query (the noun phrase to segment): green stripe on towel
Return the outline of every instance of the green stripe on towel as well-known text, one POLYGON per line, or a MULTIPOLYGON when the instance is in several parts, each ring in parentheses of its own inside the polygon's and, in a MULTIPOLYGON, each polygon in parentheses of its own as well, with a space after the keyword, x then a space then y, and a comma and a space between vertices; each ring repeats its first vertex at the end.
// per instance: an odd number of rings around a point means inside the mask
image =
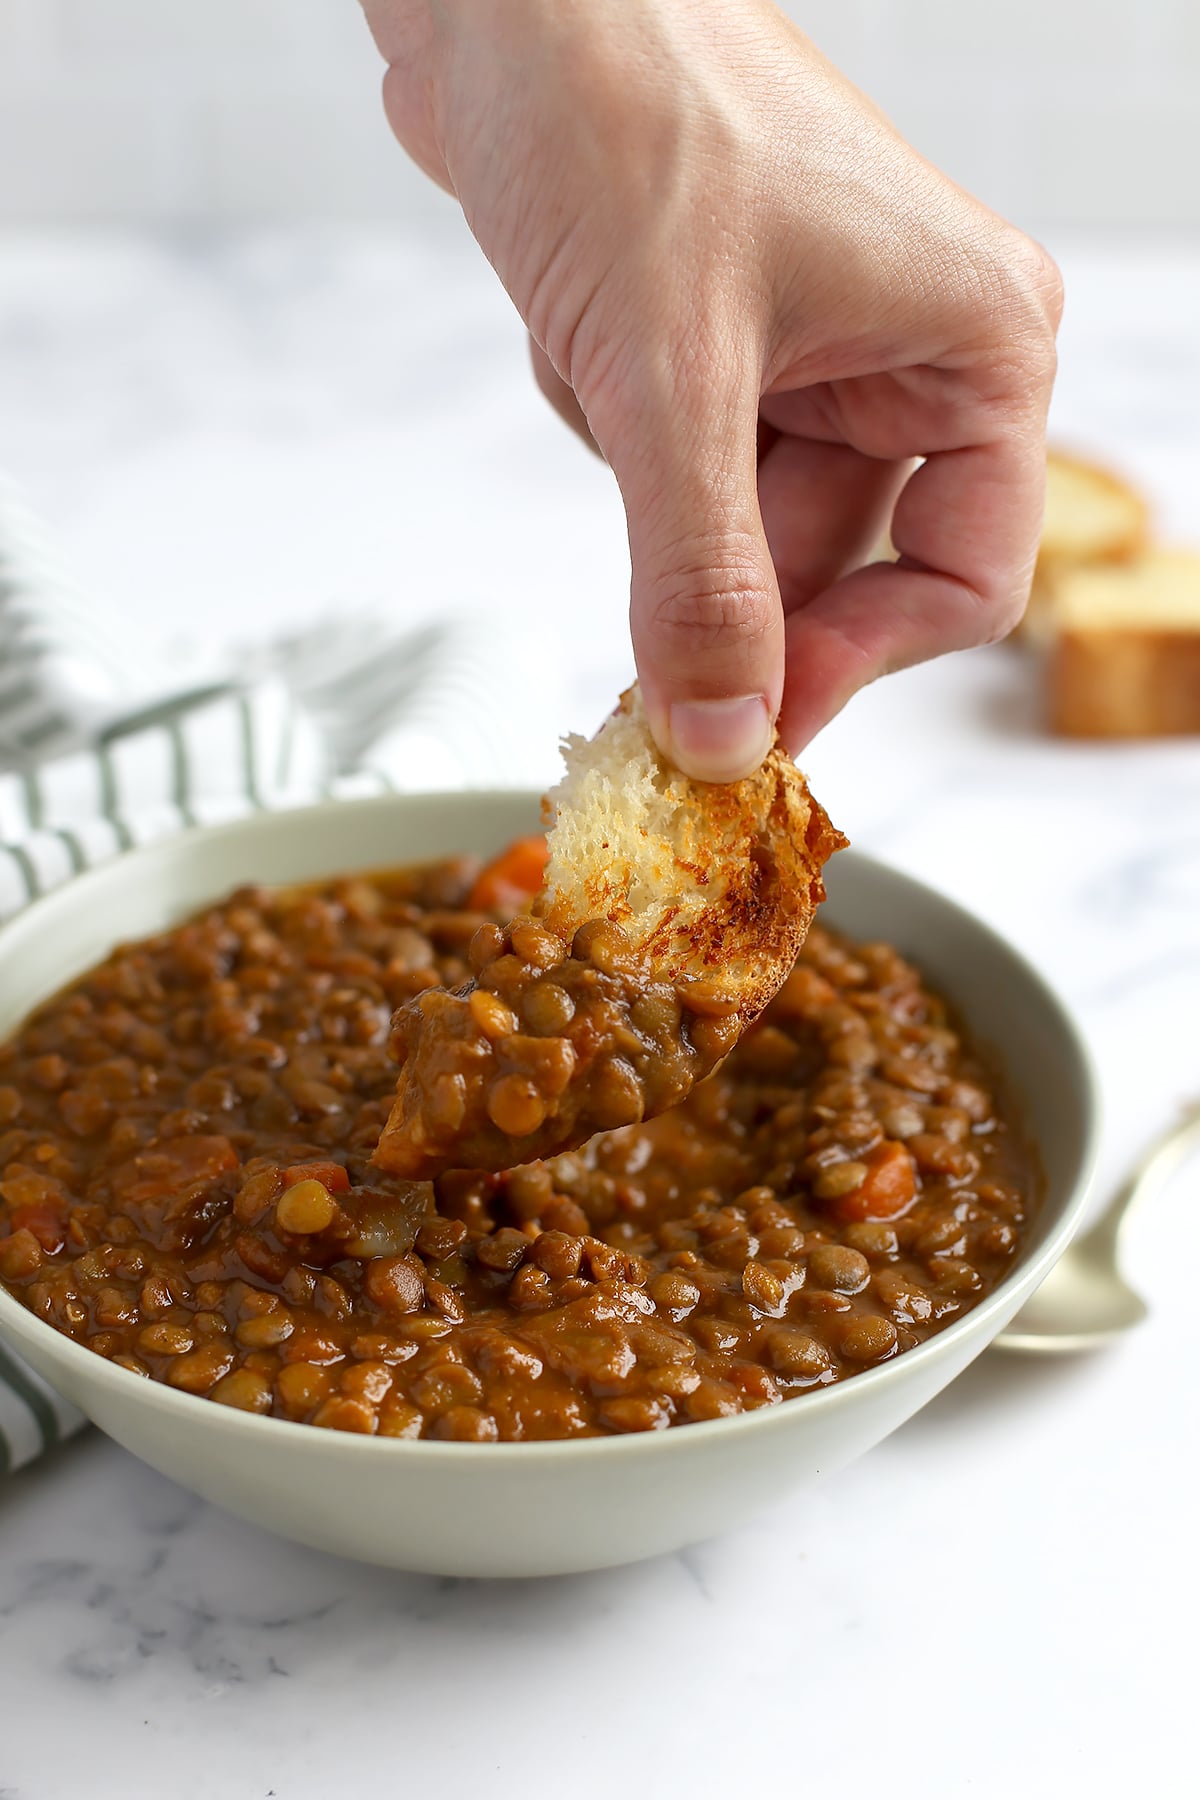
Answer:
POLYGON ((8 843, 2 847, 8 856, 18 869, 29 900, 37 898, 41 892, 41 880, 34 862, 24 847, 18 844, 8 843))
POLYGON ((0 1346, 0 1378, 25 1404, 36 1422, 41 1435, 43 1450, 50 1449, 60 1441, 60 1431, 58 1418, 51 1404, 1 1344, 0 1346))
POLYGON ((121 849, 127 850, 133 847, 134 840, 129 828, 121 814, 117 772, 108 743, 102 742, 97 747, 96 754, 101 786, 101 815, 112 827, 121 849))
POLYGON ((177 717, 169 720, 166 727, 171 756, 172 772, 172 798, 185 825, 190 827, 198 823, 192 804, 191 771, 188 746, 180 721, 177 717))

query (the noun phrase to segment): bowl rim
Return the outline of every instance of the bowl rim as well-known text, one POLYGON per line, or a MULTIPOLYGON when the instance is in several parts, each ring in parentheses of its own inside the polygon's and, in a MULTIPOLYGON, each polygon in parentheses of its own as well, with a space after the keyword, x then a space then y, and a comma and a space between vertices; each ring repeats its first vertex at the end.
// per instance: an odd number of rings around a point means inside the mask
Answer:
MULTIPOLYGON (((237 1436, 260 1437, 265 1430, 279 1446, 310 1444, 315 1453, 348 1459, 390 1457, 401 1463, 469 1460, 529 1468, 535 1461, 681 1453, 699 1450, 717 1434, 732 1441, 737 1433, 792 1429, 857 1395, 881 1394, 950 1353, 961 1339, 985 1334, 988 1323, 1003 1310, 1014 1286, 1041 1281, 1079 1226, 1093 1184, 1099 1148, 1099 1084, 1091 1053, 1069 1010, 1036 966, 998 931, 967 908, 903 870, 864 851, 851 848, 838 854, 901 883, 950 912, 1016 966, 1071 1048, 1079 1074, 1083 1131, 1079 1167, 1060 1214, 1033 1255, 1021 1258, 987 1298, 914 1348, 844 1379, 791 1397, 791 1401, 723 1418, 688 1423, 687 1428, 571 1439, 476 1443, 400 1438, 314 1429, 312 1425, 226 1407, 124 1369, 66 1335, 28 1309, 0 1282, 0 1341, 45 1343, 48 1363, 60 1357, 89 1384, 132 1400, 135 1386, 152 1410, 237 1436)), ((534 790, 511 788, 388 793, 352 799, 329 799, 206 826, 200 825, 111 857, 38 897, 0 927, 0 966, 26 935, 53 928, 57 911, 80 905, 80 891, 118 880, 115 871, 127 871, 131 882, 154 861, 167 864, 199 842, 248 840, 287 823, 300 832, 345 811, 392 813, 414 803, 481 806, 526 802, 535 813, 542 796, 534 790)))

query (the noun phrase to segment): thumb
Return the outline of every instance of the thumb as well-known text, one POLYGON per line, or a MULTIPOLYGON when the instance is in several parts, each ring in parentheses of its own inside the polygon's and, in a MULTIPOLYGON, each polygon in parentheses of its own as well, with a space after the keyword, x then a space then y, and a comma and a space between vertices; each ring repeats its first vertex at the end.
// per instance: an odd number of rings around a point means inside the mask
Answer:
POLYGON ((728 782, 753 773, 770 749, 782 695, 785 648, 784 624, 778 585, 759 510, 757 491, 757 390, 723 395, 709 391, 688 417, 678 398, 667 408, 643 405, 610 458, 625 503, 632 566, 631 623, 634 651, 649 721, 658 745, 676 766, 701 781, 728 782))

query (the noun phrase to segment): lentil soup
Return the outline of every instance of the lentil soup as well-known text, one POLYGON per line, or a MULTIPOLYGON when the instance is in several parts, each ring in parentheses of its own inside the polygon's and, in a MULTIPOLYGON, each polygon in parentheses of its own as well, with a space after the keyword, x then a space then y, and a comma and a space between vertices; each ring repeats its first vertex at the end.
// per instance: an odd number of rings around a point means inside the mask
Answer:
POLYGON ((1036 1164, 988 1068, 914 969, 886 945, 854 945, 816 926, 785 988, 719 1069, 666 1114, 605 1133, 577 1151, 496 1174, 449 1170, 426 1184, 386 1174, 371 1162, 396 1086, 389 1046, 392 1012, 426 989, 465 983, 498 918, 469 905, 479 864, 464 859, 279 892, 247 888, 169 932, 122 949, 39 1010, 0 1052, 0 1278, 21 1302, 57 1329, 134 1373, 229 1406, 353 1432, 472 1441, 568 1438, 661 1428, 776 1404, 897 1356, 974 1306, 1010 1269, 1040 1188, 1036 1164))

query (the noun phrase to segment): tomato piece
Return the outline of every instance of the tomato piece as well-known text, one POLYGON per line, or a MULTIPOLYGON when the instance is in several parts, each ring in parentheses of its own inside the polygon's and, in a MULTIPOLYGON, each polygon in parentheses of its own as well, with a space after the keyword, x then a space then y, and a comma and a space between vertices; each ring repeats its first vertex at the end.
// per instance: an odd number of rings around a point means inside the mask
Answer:
POLYGON ((61 1250, 66 1242, 65 1223, 59 1212, 46 1202, 30 1202, 13 1208, 11 1215, 11 1227, 13 1234, 23 1229, 30 1232, 46 1252, 53 1254, 61 1250))
POLYGON ((549 853, 545 835, 538 834, 516 840, 500 853, 480 871, 468 896, 467 905, 472 910, 512 913, 521 909, 541 888, 549 853))
POLYGON ((321 1183, 330 1193, 345 1192, 351 1186, 349 1172, 339 1163, 319 1160, 289 1166, 283 1171, 284 1187, 290 1187, 306 1180, 314 1180, 321 1183))
POLYGON ((913 1158, 904 1144, 894 1140, 885 1140, 865 1159, 869 1173, 859 1188, 838 1198, 832 1208, 842 1223, 888 1220, 900 1216, 912 1203, 916 1194, 916 1173, 913 1158))
POLYGON ((152 1142, 115 1170, 112 1189, 123 1203, 146 1205, 169 1198, 239 1167, 239 1158, 229 1138, 217 1135, 197 1135, 152 1142))

